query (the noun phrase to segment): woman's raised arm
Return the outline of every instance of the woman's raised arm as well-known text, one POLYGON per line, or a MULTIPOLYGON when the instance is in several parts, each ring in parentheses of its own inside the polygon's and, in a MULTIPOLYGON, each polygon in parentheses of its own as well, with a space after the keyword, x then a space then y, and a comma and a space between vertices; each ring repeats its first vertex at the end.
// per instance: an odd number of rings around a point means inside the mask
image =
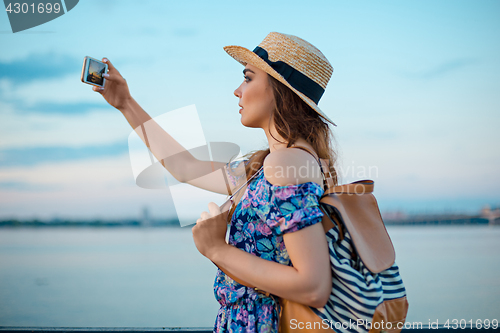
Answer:
POLYGON ((185 182, 203 189, 222 194, 228 194, 224 171, 225 163, 208 161, 202 161, 197 159, 154 121, 131 96, 126 80, 121 75, 119 72, 107 58, 103 58, 103 62, 107 63, 109 72, 103 75, 106 79, 105 87, 94 87, 93 90, 99 92, 109 104, 121 111, 131 126, 143 141, 157 159, 175 178, 181 182, 185 182), (221 170, 218 172, 213 172, 217 170, 221 170))

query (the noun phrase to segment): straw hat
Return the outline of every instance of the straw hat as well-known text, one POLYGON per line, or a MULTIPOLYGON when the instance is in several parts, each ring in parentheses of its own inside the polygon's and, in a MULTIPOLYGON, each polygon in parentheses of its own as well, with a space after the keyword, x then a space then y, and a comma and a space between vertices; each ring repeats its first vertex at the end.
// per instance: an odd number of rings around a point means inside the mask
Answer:
POLYGON ((253 52, 243 47, 233 45, 224 47, 224 50, 232 57, 243 65, 250 64, 266 72, 288 87, 317 112, 321 116, 326 120, 336 126, 320 109, 317 105, 322 95, 333 72, 333 68, 324 55, 315 47, 306 41, 295 36, 275 32, 271 32, 266 37, 253 51, 253 52))

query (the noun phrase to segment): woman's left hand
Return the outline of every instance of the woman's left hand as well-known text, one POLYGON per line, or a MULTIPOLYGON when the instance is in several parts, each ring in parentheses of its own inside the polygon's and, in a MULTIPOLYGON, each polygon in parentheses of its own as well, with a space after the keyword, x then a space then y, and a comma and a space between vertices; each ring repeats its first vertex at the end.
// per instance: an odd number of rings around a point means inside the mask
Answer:
POLYGON ((227 228, 227 212, 222 213, 220 208, 216 203, 211 202, 208 204, 209 212, 202 212, 200 218, 196 221, 196 225, 192 228, 193 238, 196 246, 199 252, 214 262, 214 256, 221 250, 228 245, 225 240, 227 228))

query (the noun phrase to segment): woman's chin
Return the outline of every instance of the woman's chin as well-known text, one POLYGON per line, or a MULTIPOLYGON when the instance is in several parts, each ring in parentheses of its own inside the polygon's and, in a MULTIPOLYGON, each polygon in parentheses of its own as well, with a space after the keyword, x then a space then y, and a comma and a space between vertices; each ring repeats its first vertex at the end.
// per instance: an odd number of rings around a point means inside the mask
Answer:
POLYGON ((242 125, 249 128, 259 128, 261 127, 256 124, 251 122, 248 122, 250 121, 244 119, 244 117, 242 117, 241 120, 240 119, 242 125))

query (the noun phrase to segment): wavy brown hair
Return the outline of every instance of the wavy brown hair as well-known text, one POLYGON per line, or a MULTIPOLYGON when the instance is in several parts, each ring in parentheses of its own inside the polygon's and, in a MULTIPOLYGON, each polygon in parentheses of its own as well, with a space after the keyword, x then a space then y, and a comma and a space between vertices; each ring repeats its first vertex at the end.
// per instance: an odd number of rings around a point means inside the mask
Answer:
MULTIPOLYGON (((333 148, 334 138, 329 124, 314 110, 289 88, 268 74, 269 82, 273 91, 275 102, 275 107, 272 115, 277 133, 284 139, 287 144, 287 148, 292 146, 297 140, 302 137, 310 144, 321 159, 325 159, 329 161, 330 172, 333 178, 334 185, 338 184, 337 174, 336 170, 337 154, 333 148)), ((254 151, 247 154, 244 157, 249 160, 245 167, 245 171, 248 179, 254 175, 260 168, 263 164, 264 160, 270 152, 269 148, 267 149, 254 151)), ((230 219, 235 209, 234 204, 229 213, 228 219, 230 219)), ((243 194, 239 192, 239 197, 243 194)))

